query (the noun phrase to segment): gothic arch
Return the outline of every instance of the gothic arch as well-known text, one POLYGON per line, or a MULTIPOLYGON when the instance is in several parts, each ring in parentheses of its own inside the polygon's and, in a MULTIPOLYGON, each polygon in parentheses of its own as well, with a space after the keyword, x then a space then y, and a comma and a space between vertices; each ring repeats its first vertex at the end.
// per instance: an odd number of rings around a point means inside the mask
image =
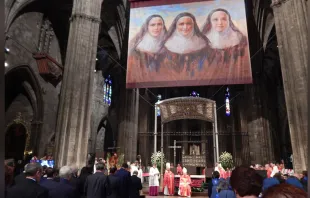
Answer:
POLYGON ((27 97, 32 107, 33 111, 33 115, 31 123, 31 134, 33 134, 31 137, 30 144, 29 148, 36 151, 39 144, 39 137, 41 133, 41 128, 44 115, 44 104, 42 92, 39 82, 30 66, 26 65, 22 65, 13 68, 8 71, 5 75, 5 94, 6 98, 5 105, 5 111, 6 111, 18 95, 22 93, 27 97))
POLYGON ((105 116, 100 122, 99 126, 98 124, 97 134, 98 136, 98 134, 101 129, 101 128, 105 128, 105 132, 104 145, 104 150, 105 150, 109 147, 113 147, 114 145, 113 146, 113 141, 116 141, 115 133, 114 135, 111 125, 111 124, 107 116, 105 116))
POLYGON ((7 3, 7 7, 9 7, 9 10, 5 20, 6 20, 5 27, 5 35, 9 30, 9 29, 17 18, 25 13, 31 12, 35 12, 42 13, 43 17, 42 22, 46 18, 51 22, 53 30, 57 39, 60 48, 62 61, 64 64, 65 58, 70 25, 69 23, 69 19, 71 15, 73 4, 73 0, 55 0, 46 2, 45 0, 24 0, 18 1, 14 0, 7 3), (15 7, 16 4, 16 9, 15 7))
MULTIPOLYGON (((31 102, 35 102, 34 107, 35 105, 34 112, 34 116, 35 120, 42 120, 44 116, 44 111, 43 96, 41 87, 39 82, 35 75, 34 71, 33 70, 30 66, 26 65, 22 65, 13 68, 7 71, 5 75, 5 88, 6 96, 10 95, 9 92, 8 88, 12 86, 17 85, 19 82, 24 87, 31 98, 31 102), (29 85, 30 85, 34 92, 35 96, 35 98, 33 98, 33 93, 30 93, 29 85)), ((6 101, 6 110, 7 108, 14 98, 12 98, 11 101, 6 101)))
POLYGON ((22 12, 26 7, 36 2, 39 2, 36 0, 24 0, 22 1, 12 0, 7 2, 6 4, 8 8, 9 7, 8 13, 6 17, 6 21, 5 25, 6 25, 5 31, 6 33, 14 21, 22 12), (20 3, 20 5, 17 4, 20 3), (16 7, 15 9, 13 8, 16 7))

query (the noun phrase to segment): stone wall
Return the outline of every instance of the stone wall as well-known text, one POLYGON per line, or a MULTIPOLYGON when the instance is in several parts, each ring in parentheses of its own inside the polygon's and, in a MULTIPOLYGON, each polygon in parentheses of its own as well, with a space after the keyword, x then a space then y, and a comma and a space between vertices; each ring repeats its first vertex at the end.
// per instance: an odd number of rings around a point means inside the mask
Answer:
MULTIPOLYGON (((40 136, 41 137, 38 154, 40 156, 44 155, 45 146, 51 139, 55 132, 58 104, 58 96, 60 92, 61 82, 55 87, 51 84, 47 82, 39 75, 36 61, 32 56, 32 52, 37 52, 39 43, 39 38, 42 19, 43 21, 43 14, 36 12, 26 12, 26 13, 19 15, 12 23, 8 29, 7 34, 10 38, 6 40, 5 47, 9 48, 10 52, 6 56, 6 62, 10 65, 4 69, 7 74, 12 69, 24 65, 29 66, 33 71, 40 85, 43 94, 44 112, 44 116, 40 119, 42 119, 43 124, 40 136)), ((61 63, 61 57, 57 38, 54 36, 50 46, 50 55, 60 63, 61 63)), ((6 123, 11 122, 11 120, 19 109, 23 108, 14 101, 9 109, 15 109, 6 112, 6 123)))

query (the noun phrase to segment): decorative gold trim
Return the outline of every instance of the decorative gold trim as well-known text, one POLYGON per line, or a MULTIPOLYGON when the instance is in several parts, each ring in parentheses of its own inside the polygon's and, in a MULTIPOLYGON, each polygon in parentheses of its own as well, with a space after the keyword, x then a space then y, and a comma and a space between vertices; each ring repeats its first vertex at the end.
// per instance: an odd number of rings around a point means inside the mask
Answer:
POLYGON ((6 126, 5 134, 6 134, 8 130, 12 125, 17 124, 21 124, 25 127, 27 136, 26 141, 25 147, 24 154, 28 153, 32 153, 32 152, 29 147, 30 141, 31 132, 30 129, 30 123, 25 121, 26 120, 22 119, 22 115, 21 112, 18 112, 16 118, 6 126))
POLYGON ((214 113, 215 105, 216 107, 215 101, 204 98, 196 97, 176 97, 178 98, 174 98, 163 100, 155 104, 159 107, 161 115, 161 122, 164 123, 170 122, 175 120, 188 119, 195 119, 202 120, 210 122, 214 122, 215 120, 214 113))

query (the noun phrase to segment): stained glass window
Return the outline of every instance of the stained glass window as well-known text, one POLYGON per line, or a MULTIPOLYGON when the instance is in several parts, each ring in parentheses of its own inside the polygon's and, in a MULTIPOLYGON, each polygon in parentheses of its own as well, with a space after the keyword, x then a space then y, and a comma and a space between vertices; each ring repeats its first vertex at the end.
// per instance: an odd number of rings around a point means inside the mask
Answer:
POLYGON ((230 97, 229 88, 227 87, 225 96, 225 100, 226 112, 225 111, 226 115, 226 116, 230 116, 230 97))
POLYGON ((104 99, 103 97, 104 103, 105 103, 109 105, 110 107, 111 103, 112 89, 112 80, 110 75, 105 79, 104 88, 104 99))
POLYGON ((191 97, 199 97, 199 93, 195 91, 192 91, 190 94, 191 97))

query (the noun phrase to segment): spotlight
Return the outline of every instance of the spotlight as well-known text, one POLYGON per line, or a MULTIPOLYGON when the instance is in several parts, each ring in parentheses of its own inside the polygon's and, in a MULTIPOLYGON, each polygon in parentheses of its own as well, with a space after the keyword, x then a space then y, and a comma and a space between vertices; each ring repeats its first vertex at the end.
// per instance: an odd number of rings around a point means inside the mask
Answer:
POLYGON ((5 52, 8 53, 10 52, 10 49, 9 48, 5 48, 5 52))
POLYGON ((95 74, 97 71, 98 70, 94 70, 95 74))
POLYGON ((8 67, 9 65, 6 61, 4 64, 5 67, 8 67))
POLYGON ((98 58, 96 58, 96 61, 98 61, 98 58))

